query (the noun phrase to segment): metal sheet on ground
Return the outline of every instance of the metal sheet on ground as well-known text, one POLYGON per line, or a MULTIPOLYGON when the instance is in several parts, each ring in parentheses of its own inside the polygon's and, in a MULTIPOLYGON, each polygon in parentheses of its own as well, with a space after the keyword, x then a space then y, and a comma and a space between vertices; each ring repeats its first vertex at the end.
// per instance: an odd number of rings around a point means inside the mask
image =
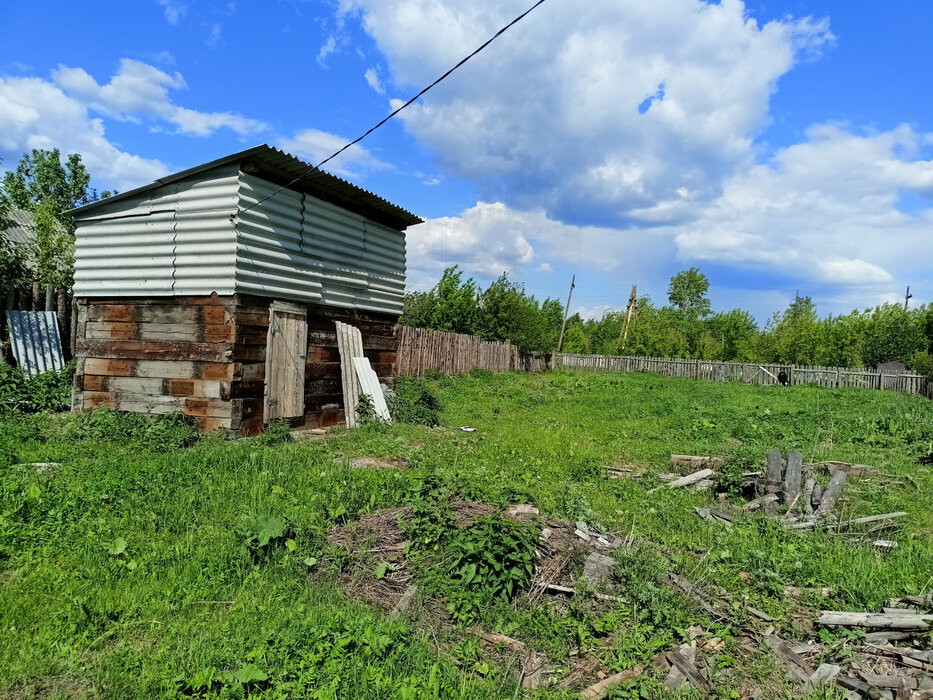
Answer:
POLYGON ((391 417, 377 376, 371 366, 369 359, 365 357, 353 357, 353 364, 361 386, 362 393, 370 396, 377 416, 387 422, 391 422, 391 417))
POLYGON ((64 361, 56 311, 13 311, 6 311, 15 360, 23 372, 32 377, 47 371, 63 369, 64 361))

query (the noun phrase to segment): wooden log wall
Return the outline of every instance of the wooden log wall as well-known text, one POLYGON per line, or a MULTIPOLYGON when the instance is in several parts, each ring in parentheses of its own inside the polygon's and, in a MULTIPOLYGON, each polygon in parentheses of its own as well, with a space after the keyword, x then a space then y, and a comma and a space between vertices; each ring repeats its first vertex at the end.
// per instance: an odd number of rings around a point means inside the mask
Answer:
POLYGON ((475 336, 403 326, 398 326, 398 374, 420 376, 429 370, 435 370, 448 375, 465 373, 475 368, 498 372, 521 368, 521 360, 518 348, 510 343, 486 342, 475 336))
POLYGON ((266 335, 268 327, 268 300, 255 300, 239 297, 184 297, 137 299, 78 299, 76 305, 75 352, 77 359, 72 410, 86 410, 105 403, 115 410, 159 414, 178 412, 194 417, 202 431, 226 430, 239 435, 261 432, 262 422, 266 335))
POLYGON ((870 370, 854 370, 846 368, 722 362, 666 358, 564 354, 555 354, 552 359, 552 368, 596 372, 652 372, 668 376, 716 381, 738 381, 760 385, 778 384, 776 377, 783 371, 788 375, 790 385, 814 384, 831 388, 862 388, 899 391, 933 398, 933 382, 921 375, 904 373, 888 374, 870 370))
MULTIPOLYGON (((188 297, 110 300, 82 299, 77 302, 76 353, 78 360, 73 398, 73 410, 87 410, 104 403, 117 410, 157 414, 180 412, 194 417, 203 431, 225 430, 239 436, 259 433, 263 426, 266 345, 268 336, 270 299, 242 296, 228 297, 188 297)), ((335 321, 348 323, 361 329, 364 350, 381 382, 392 384, 396 373, 398 343, 395 316, 309 305, 304 394, 305 416, 292 422, 298 427, 322 427, 344 422, 339 353, 337 349, 335 321)))

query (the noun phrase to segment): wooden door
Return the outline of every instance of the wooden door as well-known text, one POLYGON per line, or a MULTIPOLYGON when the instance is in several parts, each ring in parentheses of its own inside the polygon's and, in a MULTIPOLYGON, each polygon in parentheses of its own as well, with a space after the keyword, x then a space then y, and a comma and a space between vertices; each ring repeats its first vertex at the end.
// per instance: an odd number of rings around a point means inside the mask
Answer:
POLYGON ((305 369, 307 353, 307 312, 303 306, 274 301, 270 308, 270 320, 266 351, 266 370, 264 419, 266 423, 278 418, 295 418, 304 416, 305 369))

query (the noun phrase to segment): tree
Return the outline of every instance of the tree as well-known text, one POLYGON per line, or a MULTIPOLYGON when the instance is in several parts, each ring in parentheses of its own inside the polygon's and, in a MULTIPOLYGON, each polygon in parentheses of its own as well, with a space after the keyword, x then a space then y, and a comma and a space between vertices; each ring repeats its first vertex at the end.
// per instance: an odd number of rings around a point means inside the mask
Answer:
POLYGON ((696 266, 676 274, 671 278, 668 290, 669 302, 689 319, 703 318, 709 315, 711 306, 709 300, 706 296, 709 288, 709 282, 705 275, 696 266))
POLYGON ((862 358, 866 366, 873 367, 888 361, 895 360, 907 363, 915 352, 926 349, 927 342, 924 332, 923 319, 919 314, 906 310, 899 304, 885 304, 874 308, 868 321, 862 353, 862 358))
POLYGON ((6 196, 12 206, 32 211, 40 204, 45 204, 49 209, 70 232, 74 230, 73 222, 64 214, 69 210, 97 199, 96 191, 89 189, 90 177, 78 154, 70 154, 63 166, 59 149, 45 150, 34 149, 23 156, 14 171, 7 172, 4 177, 3 186, 6 196))
POLYGON ((717 358, 726 361, 743 361, 755 358, 755 339, 759 331, 756 322, 749 312, 739 309, 735 309, 728 312, 715 314, 706 321, 708 331, 713 341, 718 343, 717 358))
POLYGON ((58 288, 70 288, 73 278, 74 222, 67 213, 70 209, 97 200, 96 190, 89 189, 90 177, 78 154, 70 154, 63 165, 59 149, 43 150, 35 149, 22 157, 15 170, 6 173, 3 179, 3 199, 7 207, 15 207, 27 210, 33 214, 35 235, 36 280, 43 286, 58 288))

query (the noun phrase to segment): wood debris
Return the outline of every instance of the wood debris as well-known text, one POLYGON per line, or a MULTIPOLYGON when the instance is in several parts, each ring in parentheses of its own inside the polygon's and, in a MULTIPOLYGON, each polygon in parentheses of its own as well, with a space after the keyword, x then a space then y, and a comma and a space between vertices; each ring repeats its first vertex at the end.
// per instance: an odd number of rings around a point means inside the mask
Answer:
POLYGON ((717 469, 723 466, 725 460, 720 457, 697 456, 685 455, 676 455, 672 454, 669 461, 669 466, 674 467, 687 467, 694 470, 707 469, 717 469))
POLYGON ((910 631, 925 631, 933 628, 933 614, 898 613, 894 614, 884 613, 829 611, 824 610, 816 621, 817 624, 824 626, 833 626, 910 631))
POLYGON ((581 700, 600 700, 606 696, 616 686, 631 682, 642 674, 644 670, 643 666, 639 665, 632 669, 621 672, 610 676, 584 689, 580 693, 581 700))

